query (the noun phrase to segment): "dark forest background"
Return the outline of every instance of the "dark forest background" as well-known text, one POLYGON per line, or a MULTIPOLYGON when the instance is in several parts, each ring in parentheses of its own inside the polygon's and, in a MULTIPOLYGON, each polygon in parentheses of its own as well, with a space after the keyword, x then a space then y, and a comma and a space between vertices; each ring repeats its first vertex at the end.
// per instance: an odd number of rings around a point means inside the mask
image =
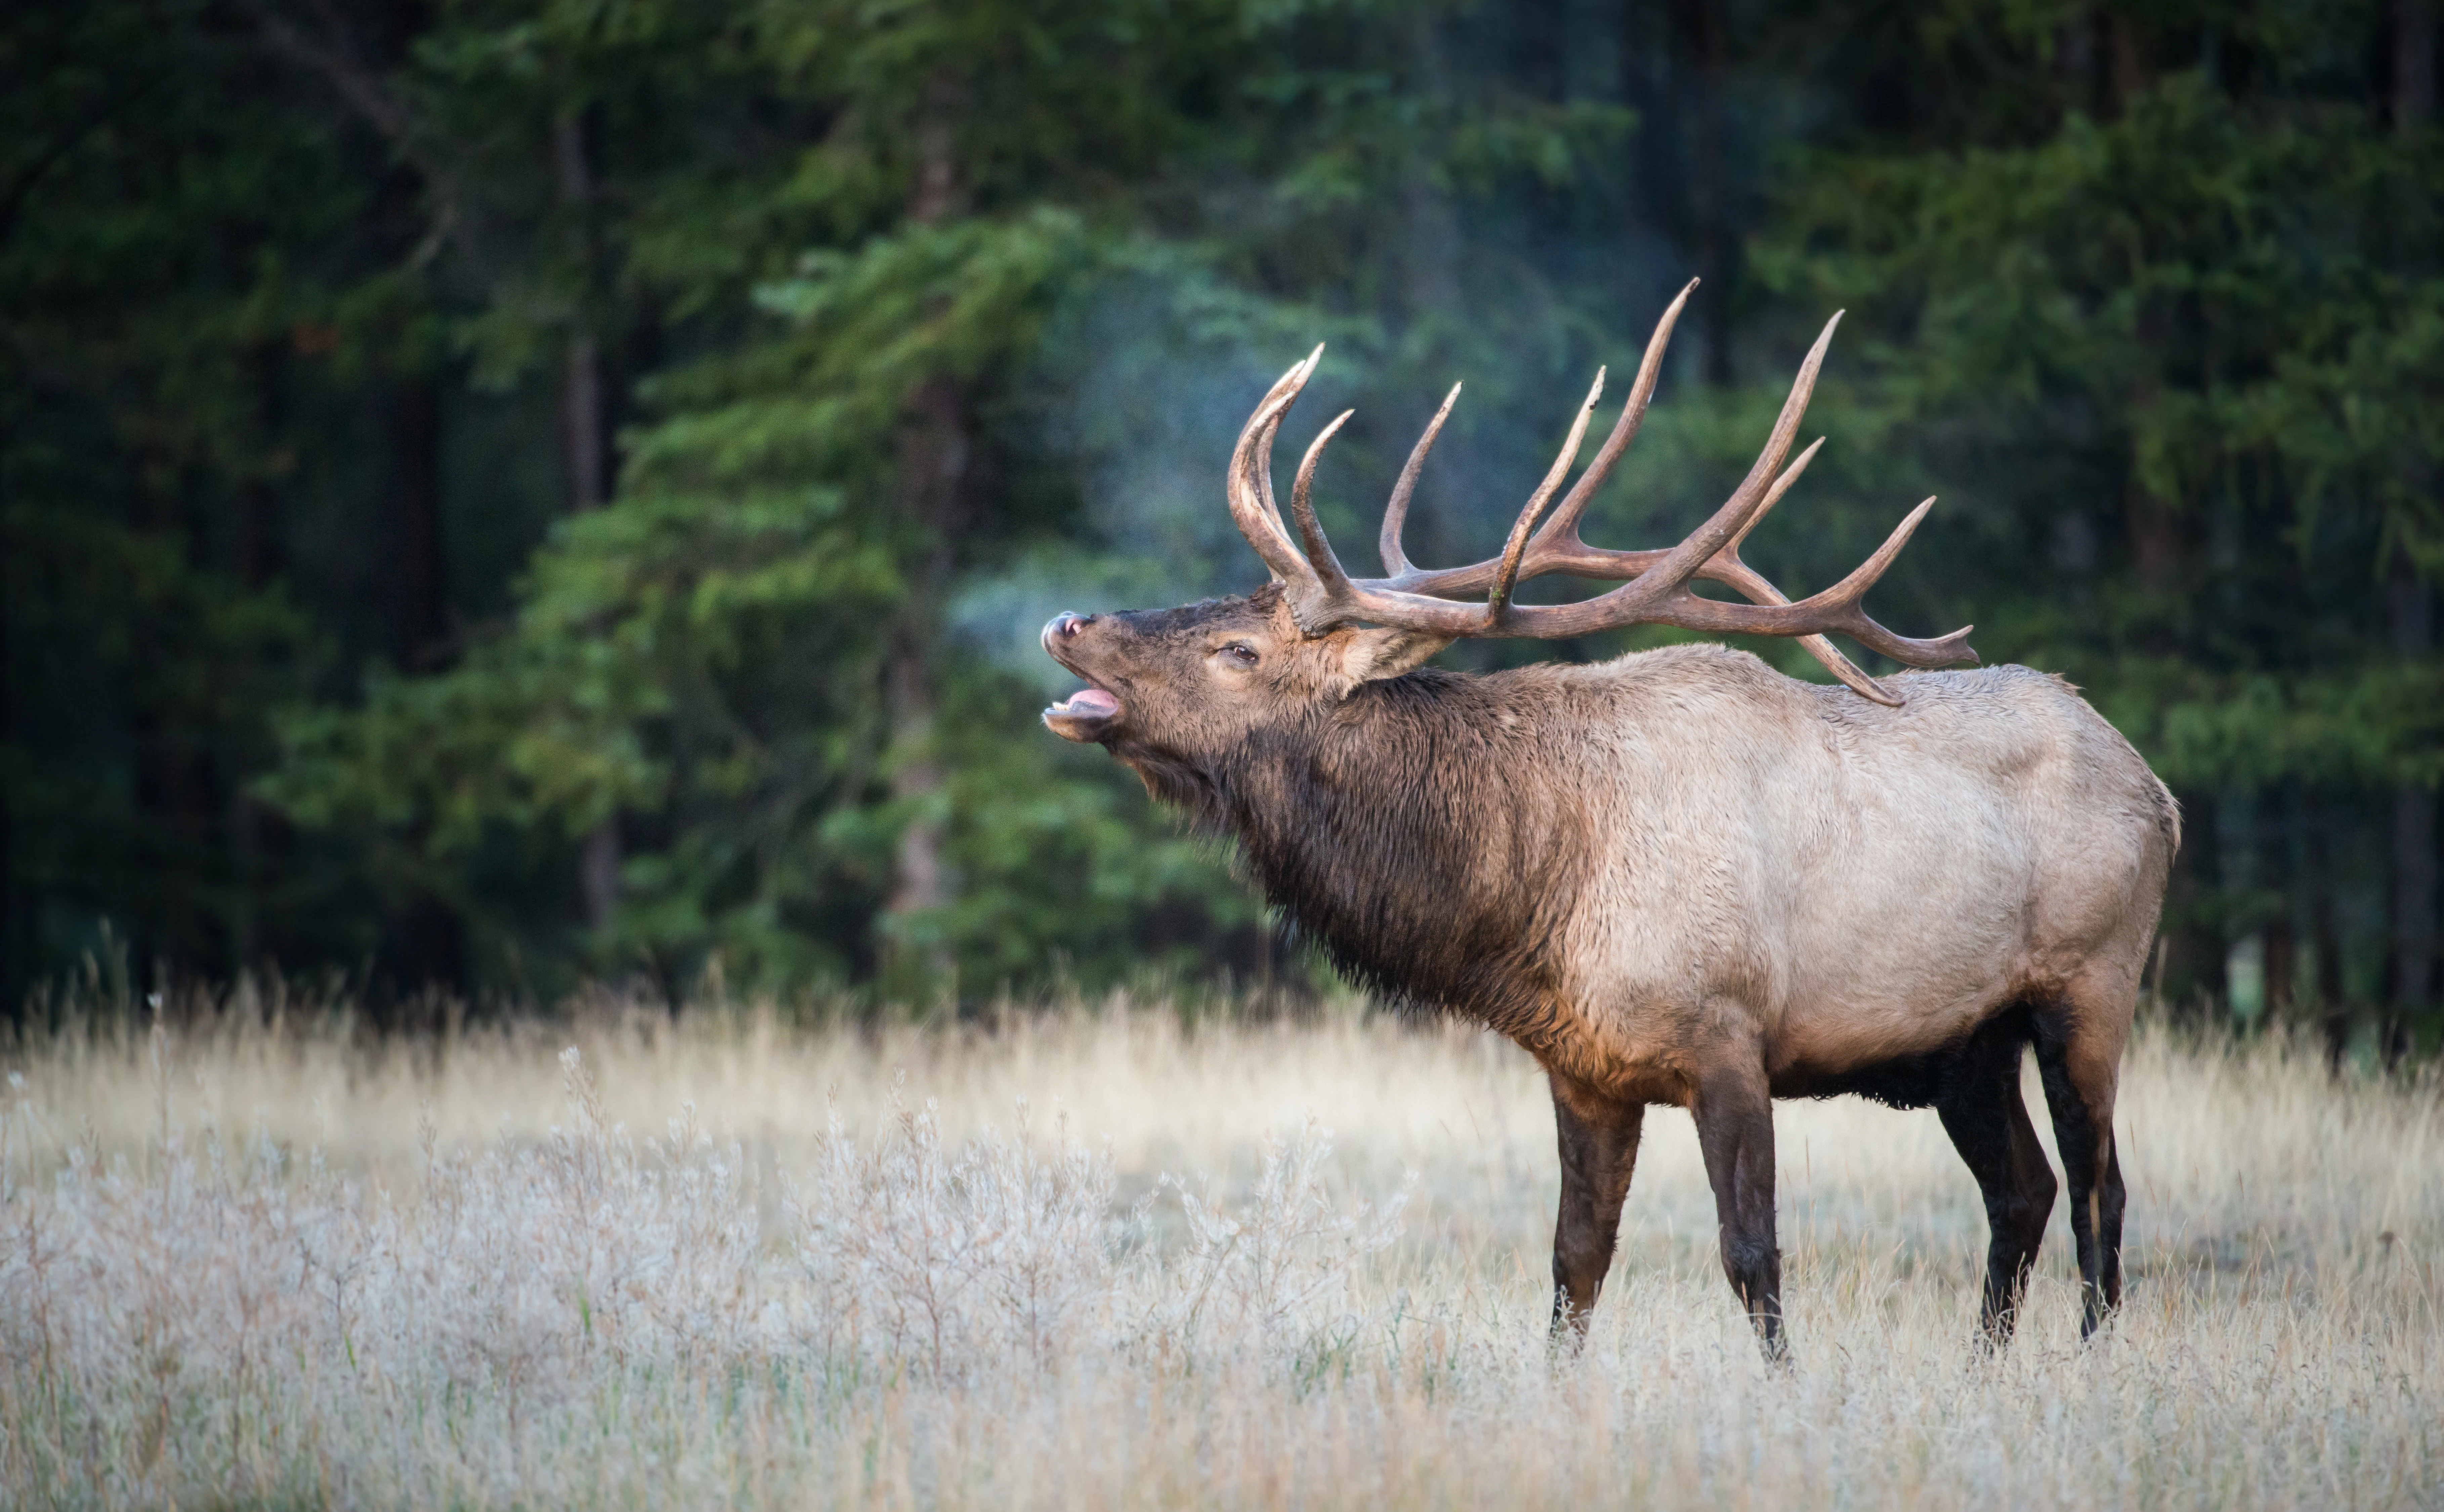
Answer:
MULTIPOLYGON (((0 985, 14 1011, 78 975, 183 983, 334 972, 380 1015, 435 987, 490 1004, 550 999, 591 978, 684 995, 715 968, 731 989, 841 988, 897 1002, 1148 979, 1259 981, 1298 970, 1222 857, 1182 839, 1113 764, 1037 728, 1052 677, 1032 633, 1052 610, 1164 602, 1261 580, 1221 505, 1229 443, 1265 382, 1319 338, 1333 342, 1307 420, 1360 407, 1322 480, 1335 531, 1362 541, 1410 439, 1453 378, 1469 388, 1420 495, 1411 550, 1427 563, 1486 555, 1548 457, 1593 367, 1626 371, 1673 289, 1704 278, 1646 434, 1597 509, 1591 541, 1658 544, 1702 519, 1747 466, 1805 344, 1831 309, 1849 310, 1809 424, 1832 444, 1749 555, 1793 593, 1828 583, 1926 492, 1943 500, 1872 606, 1904 635, 1975 621, 1984 655, 2064 673, 2138 743, 2184 801, 2189 830, 2152 986, 2176 1012, 2313 1021, 2361 1058, 2435 1044, 2444 688, 2432 586, 2444 573, 2444 176, 2435 1, 1545 0, 1471 4, 1279 0, 15 0, 0 20, 0 985)), ((1451 662, 1613 655, 1639 636, 1454 648, 1451 662)))

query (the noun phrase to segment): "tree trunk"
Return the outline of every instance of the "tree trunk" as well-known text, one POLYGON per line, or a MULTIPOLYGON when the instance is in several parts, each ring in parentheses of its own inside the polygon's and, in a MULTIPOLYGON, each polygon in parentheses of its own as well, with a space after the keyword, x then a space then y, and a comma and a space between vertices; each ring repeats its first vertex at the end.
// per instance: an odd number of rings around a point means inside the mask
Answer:
POLYGON ((397 379, 393 401, 393 450, 401 541, 400 576, 397 628, 397 655, 402 668, 427 671, 443 657, 448 631, 446 562, 442 516, 441 452, 441 398, 438 383, 428 374, 401 374, 397 379))
MULTIPOLYGON (((965 521, 965 480, 971 445, 964 396, 946 375, 920 383, 905 413, 898 440, 898 489, 904 511, 926 537, 887 655, 885 689, 895 763, 890 781, 892 799, 909 815, 898 841, 884 923, 885 990, 906 998, 929 997, 946 986, 953 964, 946 943, 931 935, 928 919, 954 896, 954 881, 942 856, 943 829, 935 802, 944 781, 936 742, 937 665, 944 603, 954 570, 956 540, 965 521)), ((919 226, 937 225, 961 212, 963 192, 955 157, 955 128, 965 93, 949 75, 937 75, 927 83, 917 132, 918 161, 909 202, 909 220, 919 226)))
MULTIPOLYGON (((1460 238, 1452 202, 1445 187, 1437 181, 1436 145, 1425 133, 1410 138, 1401 175, 1402 216, 1400 261, 1411 323, 1453 322, 1462 318, 1459 269, 1460 238)), ((1412 95, 1429 102, 1445 100, 1448 87, 1439 16, 1423 9, 1410 17, 1405 64, 1412 77, 1412 95)))
POLYGON ((605 406, 602 362, 597 339, 589 328, 572 330, 565 348, 562 391, 562 419, 567 503, 571 513, 588 512, 608 502, 605 406))
MULTIPOLYGON (((232 772, 227 796, 230 859, 229 966, 233 973, 248 970, 262 954, 261 904, 265 872, 265 833, 271 818, 250 793, 243 772, 232 772)), ((249 594, 260 593, 271 584, 279 567, 278 502, 268 465, 259 465, 236 493, 235 577, 249 594)), ((268 455, 278 444, 283 427, 281 399, 282 361, 278 347, 265 341, 249 354, 248 374, 254 392, 259 444, 268 455)))
POLYGON ((2127 109, 2130 102, 2150 86, 2152 79, 2138 24, 2126 15, 2114 15, 2106 24, 2110 78, 2115 115, 2127 109))
MULTIPOLYGON (((2408 783, 2398 786, 2393 795, 2391 824, 2393 888, 2393 1026, 2383 1037, 2383 1049, 2390 1060, 2403 1032, 2421 1023, 2432 1008, 2437 933, 2437 860, 2435 792, 2422 784, 2408 783)), ((2433 595, 2405 562, 2398 565, 2387 590, 2392 644, 2397 655, 2406 660, 2428 655, 2433 644, 2433 595)))
POLYGON ((2306 850, 2305 883, 2308 921, 2317 954, 2313 980, 2319 1028, 2326 1042, 2329 1066, 2338 1071, 2347 1051, 2351 1023, 2345 997, 2342 924, 2337 896, 2340 869, 2336 862, 2338 817, 2330 805, 2321 802, 2307 803, 2304 837, 2306 850))
POLYGON ((930 648, 922 632, 912 627, 902 633, 887 671, 892 736, 904 757, 890 778, 894 799, 920 809, 905 824, 896 848, 894 882, 887 908, 902 923, 947 904, 950 894, 940 853, 941 828, 937 818, 921 811, 921 804, 939 790, 943 774, 933 749, 935 730, 930 648))
MULTIPOLYGON (((0 1010, 11 1024, 23 1028, 27 995, 32 985, 30 897, 18 887, 16 873, 16 835, 9 783, 0 779, 0 1010)), ((6 592, 5 575, 0 577, 0 759, 15 766, 15 686, 9 606, 15 597, 6 592)), ((0 575, 8 573, 7 563, 16 560, 13 544, 9 541, 7 499, 0 497, 0 575)), ((5 452, 5 438, 0 438, 0 452, 5 452)))
POLYGON ((1690 173, 1693 251, 1706 292, 1699 306, 1706 382, 1728 387, 1733 380, 1732 339, 1734 249, 1731 216, 1727 133, 1723 96, 1726 42, 1719 0, 1674 0, 1674 17, 1686 71, 1685 88, 1691 144, 1690 173))
POLYGON ((2406 133, 2433 124, 2436 109, 2435 58, 2437 34, 2435 0, 2395 0, 2393 10, 2393 116, 2397 130, 2406 133))
MULTIPOLYGON (((584 271, 566 339, 563 368, 560 410, 566 504, 572 514, 601 508, 610 498, 609 430, 606 391, 596 324, 596 249, 587 221, 594 194, 585 119, 573 110, 559 117, 552 132, 558 195, 577 224, 579 261, 584 271)), ((621 837, 616 813, 590 830, 581 847, 579 882, 588 926, 599 937, 613 926, 620 897, 621 837)))
MULTIPOLYGON (((2141 479, 2135 452, 2124 460, 2124 507, 2135 564, 2141 581, 2151 588, 2164 585, 2177 567, 2182 546, 2177 520, 2170 502, 2156 495, 2141 479)), ((2143 388, 2131 395, 2129 404, 2135 409, 2154 404, 2155 394, 2143 388)))
MULTIPOLYGON (((2388 1060, 2401 1049, 2403 1037, 2419 1026, 2433 1007, 2437 937, 2437 861, 2435 792, 2422 784, 2403 784, 2393 794, 2390 832, 2393 879, 2393 1022, 2381 1046, 2388 1060)), ((2436 104, 2436 19, 2433 0, 2394 0, 2393 112, 2396 130, 2407 136, 2434 123, 2436 104)), ((2387 590, 2389 631, 2395 655, 2407 661, 2427 656, 2434 647, 2433 591, 2405 558, 2398 558, 2387 590)), ((2435 482, 2431 474, 2418 480, 2431 492, 2435 482)))
MULTIPOLYGON (((2260 876, 2258 795, 2253 790, 2235 786, 2219 794, 2213 809, 2218 882, 2227 897, 2253 901, 2260 876)), ((2249 1027, 2264 1011, 2267 999, 2266 939, 2253 912, 2223 933, 2225 1008, 2234 1026, 2249 1027)))
MULTIPOLYGON (((435 377, 425 372, 402 372, 394 376, 392 439, 401 553, 395 636, 399 665, 417 673, 435 670, 448 659, 449 620, 441 465, 443 435, 440 385, 435 377)), ((409 998, 435 984, 454 991, 465 986, 465 924, 456 910, 438 894, 420 888, 409 900, 396 936, 409 998)))
POLYGON ((2063 25, 2058 35, 2056 64, 2065 113, 2093 113, 2097 97, 2096 64, 2098 21, 2092 12, 2083 9, 2074 12, 2063 25))
POLYGON ((959 527, 968 441, 962 396, 952 380, 939 377, 923 384, 909 409, 899 438, 900 490, 904 507, 929 537, 892 636, 886 689, 895 763, 890 781, 892 799, 909 814, 896 847, 893 885, 886 906, 885 985, 896 996, 923 997, 941 990, 953 964, 946 943, 930 936, 929 917, 953 900, 954 884, 941 854, 943 828, 935 802, 944 780, 937 747, 935 678, 941 618, 954 565, 953 544, 959 527))
POLYGON ((2435 804, 2434 792, 2419 785, 2403 785, 2395 791, 2392 811, 2395 957, 2393 1004, 2405 1023, 2422 1019, 2432 1006, 2436 941, 2437 863, 2435 850, 2435 804))

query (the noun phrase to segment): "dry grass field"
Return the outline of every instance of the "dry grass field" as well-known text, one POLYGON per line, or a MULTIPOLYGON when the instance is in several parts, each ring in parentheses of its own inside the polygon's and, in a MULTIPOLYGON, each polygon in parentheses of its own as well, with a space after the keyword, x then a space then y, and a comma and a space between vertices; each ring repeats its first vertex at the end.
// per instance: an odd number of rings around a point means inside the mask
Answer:
POLYGON ((1501 1041, 1342 1011, 1304 1026, 1198 1022, 1118 1002, 963 1029, 793 1030, 750 1009, 661 1016, 602 1005, 557 1023, 368 1047, 338 1030, 238 1010, 164 1032, 65 1036, 8 1049, 0 1233, 0 1505, 50 1506, 1061 1506, 2383 1507, 2444 1503, 2444 1103, 2437 1083, 2340 1079, 2280 1040, 2233 1048, 2143 1033, 2128 1059, 2119 1129, 2131 1189, 2130 1301, 2106 1336, 2083 1346, 2060 1208, 2018 1344, 1995 1358, 1971 1349, 1983 1211, 1934 1117, 1849 1101, 1779 1106, 1782 1223, 1795 1368, 1768 1371, 1713 1263, 1713 1211, 1686 1116, 1652 1116, 1615 1273, 1585 1347, 1557 1355, 1546 1345, 1547 1233, 1556 1183, 1549 1108, 1533 1064, 1501 1041))

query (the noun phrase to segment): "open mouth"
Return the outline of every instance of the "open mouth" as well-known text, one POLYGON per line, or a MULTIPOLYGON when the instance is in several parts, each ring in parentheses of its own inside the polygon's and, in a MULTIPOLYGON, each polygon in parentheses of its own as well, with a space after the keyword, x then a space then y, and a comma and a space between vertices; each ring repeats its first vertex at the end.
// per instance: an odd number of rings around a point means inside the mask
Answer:
POLYGON ((1099 687, 1090 686, 1078 691, 1065 700, 1052 706, 1048 711, 1076 716, 1108 718, 1120 711, 1119 700, 1108 691, 1099 687))
POLYGON ((1111 692, 1098 686, 1089 685, 1046 710, 1043 716, 1046 724, 1056 732, 1073 740, 1090 739, 1119 715, 1121 707, 1120 700, 1111 692))

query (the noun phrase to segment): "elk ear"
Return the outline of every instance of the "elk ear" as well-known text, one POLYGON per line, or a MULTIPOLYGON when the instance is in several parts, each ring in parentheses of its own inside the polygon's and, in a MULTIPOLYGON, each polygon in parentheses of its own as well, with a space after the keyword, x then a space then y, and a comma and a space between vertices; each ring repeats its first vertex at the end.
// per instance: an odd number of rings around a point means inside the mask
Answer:
POLYGON ((1342 658, 1342 672, 1351 690, 1365 682, 1395 677, 1410 672, 1453 642, 1454 637, 1401 629, 1369 629, 1346 633, 1349 638, 1342 658))

